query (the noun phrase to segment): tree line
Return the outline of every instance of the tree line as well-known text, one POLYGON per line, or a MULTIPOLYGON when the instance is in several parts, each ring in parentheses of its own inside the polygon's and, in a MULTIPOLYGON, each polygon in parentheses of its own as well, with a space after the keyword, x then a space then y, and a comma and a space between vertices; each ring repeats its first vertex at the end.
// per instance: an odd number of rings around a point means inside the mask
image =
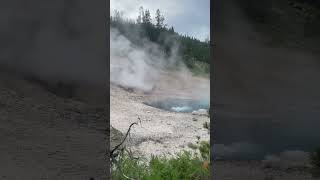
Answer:
POLYGON ((178 44, 178 52, 187 65, 192 69, 196 62, 201 62, 209 64, 210 62, 209 52, 210 50, 209 44, 209 40, 201 41, 195 38, 186 35, 182 35, 176 32, 173 26, 169 27, 165 22, 165 18, 159 9, 155 12, 154 19, 149 10, 141 7, 139 9, 139 16, 135 19, 125 19, 122 12, 115 10, 112 16, 110 16, 110 26, 119 30, 119 32, 127 38, 133 43, 138 46, 142 46, 143 44, 142 38, 145 38, 150 41, 157 44, 163 50, 164 54, 168 56, 172 55, 173 51, 173 47, 178 44))

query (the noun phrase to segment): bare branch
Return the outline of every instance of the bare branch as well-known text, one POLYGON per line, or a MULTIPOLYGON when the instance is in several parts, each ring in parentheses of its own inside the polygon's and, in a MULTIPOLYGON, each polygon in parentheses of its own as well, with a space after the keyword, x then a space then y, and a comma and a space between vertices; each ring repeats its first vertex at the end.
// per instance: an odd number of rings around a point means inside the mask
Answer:
POLYGON ((137 125, 137 123, 136 122, 132 123, 129 127, 129 129, 128 129, 124 138, 121 143, 115 146, 115 148, 110 151, 110 157, 113 158, 114 157, 114 153, 125 141, 130 132, 133 125, 137 125))

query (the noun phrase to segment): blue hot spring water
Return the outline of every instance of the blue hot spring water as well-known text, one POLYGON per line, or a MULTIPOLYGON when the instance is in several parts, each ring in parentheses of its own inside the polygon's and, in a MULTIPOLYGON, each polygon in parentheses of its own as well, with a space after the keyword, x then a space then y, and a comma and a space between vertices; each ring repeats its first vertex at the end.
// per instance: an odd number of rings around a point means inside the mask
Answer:
POLYGON ((173 112, 189 113, 200 109, 209 109, 210 103, 209 104, 210 101, 206 99, 201 99, 197 100, 191 99, 169 98, 167 99, 161 100, 159 101, 145 102, 145 104, 150 106, 165 110, 173 112))

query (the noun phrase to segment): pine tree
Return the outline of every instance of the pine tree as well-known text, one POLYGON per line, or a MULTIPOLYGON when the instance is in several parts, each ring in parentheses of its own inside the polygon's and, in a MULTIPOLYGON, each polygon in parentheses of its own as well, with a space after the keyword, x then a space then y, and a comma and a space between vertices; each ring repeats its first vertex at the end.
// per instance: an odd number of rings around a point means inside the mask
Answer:
POLYGON ((169 32, 174 33, 175 32, 173 27, 172 26, 169 30, 169 32))
POLYGON ((114 10, 114 17, 113 17, 115 21, 120 22, 123 20, 123 12, 117 11, 119 10, 114 10))
POLYGON ((151 15, 149 10, 145 10, 144 15, 142 19, 144 24, 151 24, 151 15))
POLYGON ((164 26, 164 22, 165 18, 161 15, 161 13, 159 9, 157 9, 155 18, 156 22, 156 27, 158 28, 162 28, 164 26))
POLYGON ((139 14, 137 19, 137 23, 140 24, 143 22, 144 15, 144 11, 142 5, 139 9, 139 14))
MULTIPOLYGON (((152 42, 157 44, 164 53, 165 55, 170 56, 172 49, 174 43, 178 42, 179 46, 178 50, 186 64, 189 68, 194 68, 194 61, 199 61, 207 63, 210 63, 210 59, 209 54, 210 46, 208 42, 209 36, 204 41, 200 41, 194 37, 184 34, 180 34, 175 31, 174 27, 170 26, 167 28, 160 17, 162 16, 160 10, 156 12, 156 15, 154 19, 151 19, 150 12, 149 10, 143 9, 143 7, 139 7, 139 15, 136 20, 131 21, 130 20, 125 20, 122 13, 116 10, 113 17, 110 17, 112 27, 116 27, 122 34, 132 42, 141 47, 143 43, 140 42, 142 36, 143 37, 148 39, 152 42), (140 32, 138 36, 132 34, 130 30, 140 32), (169 39, 165 37, 170 37, 169 39)), ((204 70, 208 72, 208 69, 204 70)))

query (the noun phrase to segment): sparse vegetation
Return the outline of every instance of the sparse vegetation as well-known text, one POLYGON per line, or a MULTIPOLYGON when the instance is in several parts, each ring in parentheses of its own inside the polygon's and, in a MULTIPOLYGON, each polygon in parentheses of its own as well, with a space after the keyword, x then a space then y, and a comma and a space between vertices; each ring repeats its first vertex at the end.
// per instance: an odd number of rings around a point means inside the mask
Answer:
POLYGON ((157 156, 153 156, 149 162, 145 160, 138 158, 132 157, 130 153, 124 150, 118 157, 118 162, 117 166, 112 168, 112 179, 119 180, 135 179, 144 180, 178 180, 183 179, 206 180, 210 180, 210 170, 209 166, 210 162, 208 157, 210 157, 207 145, 200 144, 200 154, 194 153, 188 151, 184 151, 176 155, 176 157, 157 156))
MULTIPOLYGON (((174 156, 152 156, 150 160, 138 157, 134 157, 133 153, 128 149, 124 147, 119 149, 120 148, 114 148, 110 155, 112 160, 112 165, 111 169, 112 179, 119 180, 135 179, 136 180, 178 180, 182 179, 203 180, 210 180, 210 145, 208 141, 200 141, 200 137, 197 137, 197 141, 196 144, 189 143, 188 146, 193 150, 189 151, 183 151, 179 153, 174 156)), ((124 138, 119 145, 121 145, 125 140, 130 132, 130 128, 129 128, 124 138)))

